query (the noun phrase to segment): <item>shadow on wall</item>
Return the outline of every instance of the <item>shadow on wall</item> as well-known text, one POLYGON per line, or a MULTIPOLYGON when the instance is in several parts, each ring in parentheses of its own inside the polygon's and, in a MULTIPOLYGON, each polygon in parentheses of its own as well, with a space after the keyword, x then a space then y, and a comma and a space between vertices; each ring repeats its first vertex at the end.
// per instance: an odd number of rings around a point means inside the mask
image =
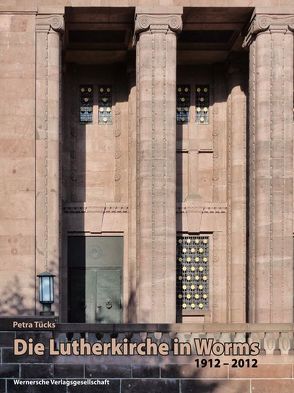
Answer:
MULTIPOLYGON (((12 280, 8 281, 5 287, 0 293, 0 316, 9 315, 24 316, 31 315, 35 315, 35 309, 32 307, 27 307, 26 296, 23 289, 18 276, 14 276, 12 280)), ((34 291, 35 286, 33 282, 33 285, 29 286, 30 291, 34 291)))
MULTIPOLYGON (((21 281, 20 276, 15 275, 4 287, 0 289, 0 316, 33 316, 39 314, 39 297, 38 293, 39 287, 39 279, 32 277, 30 280, 29 284, 24 286, 21 281), (29 306, 30 303, 33 306, 29 306)), ((56 267, 56 263, 50 262, 48 268, 48 272, 55 272, 56 267)), ((54 287, 54 304, 59 304, 59 299, 58 292, 54 287)))

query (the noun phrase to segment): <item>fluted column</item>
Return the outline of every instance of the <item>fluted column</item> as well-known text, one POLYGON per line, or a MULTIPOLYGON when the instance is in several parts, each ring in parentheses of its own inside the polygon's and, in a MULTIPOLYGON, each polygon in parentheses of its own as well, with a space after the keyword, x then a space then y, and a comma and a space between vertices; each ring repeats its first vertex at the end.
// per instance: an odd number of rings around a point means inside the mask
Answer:
POLYGON ((293 322, 293 316, 293 133, 293 39, 294 15, 276 15, 255 13, 245 42, 250 48, 250 91, 249 95, 250 131, 249 141, 250 147, 249 167, 250 186, 249 209, 250 213, 249 232, 249 251, 250 255, 249 268, 249 300, 250 322, 293 322))
POLYGON ((173 7, 167 11, 166 6, 163 12, 159 9, 144 10, 140 8, 136 10, 135 31, 137 42, 136 50, 137 94, 137 291, 136 295, 138 322, 167 323, 175 322, 176 316, 176 47, 177 39, 176 34, 181 30, 182 24, 181 17, 182 7, 173 7))
POLYGON ((227 139, 228 159, 227 179, 228 185, 228 219, 227 223, 228 233, 227 259, 228 265, 228 321, 235 323, 242 323, 246 322, 246 92, 245 87, 246 74, 245 69, 246 65, 242 60, 240 54, 237 56, 231 56, 229 60, 227 72, 228 102, 228 135, 227 139))
POLYGON ((61 82, 61 42, 60 35, 64 29, 64 20, 62 15, 43 15, 36 16, 36 274, 48 270, 57 275, 55 282, 55 303, 57 304, 59 298, 58 287, 58 279, 60 251, 60 196, 59 179, 60 167, 59 146, 60 142, 61 104, 60 100, 61 82))

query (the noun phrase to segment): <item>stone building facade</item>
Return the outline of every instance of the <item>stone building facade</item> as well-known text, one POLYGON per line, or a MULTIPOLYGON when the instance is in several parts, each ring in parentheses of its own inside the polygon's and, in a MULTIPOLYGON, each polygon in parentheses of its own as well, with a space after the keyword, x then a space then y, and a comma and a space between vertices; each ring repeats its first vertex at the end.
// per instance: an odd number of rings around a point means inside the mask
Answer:
POLYGON ((153 323, 293 323, 293 45, 294 9, 291 2, 237 1, 229 7, 223 2, 182 1, 150 2, 144 6, 138 1, 2 1, 0 5, 1 51, 0 69, 1 95, 0 286, 0 315, 36 315, 39 311, 37 274, 47 270, 55 274, 55 314, 64 322, 153 323))
MULTIPOLYGON (((59 321, 56 330, 47 332, 3 332, 10 329, 0 317, 0 393, 22 391, 13 385, 13 378, 111 378, 111 386, 104 391, 123 393, 141 392, 288 393, 294 392, 293 257, 293 49, 294 9, 292 0, 235 0, 229 3, 224 0, 120 0, 0 0, 0 183, 0 316, 37 316, 40 311, 38 274, 48 271, 55 275, 54 312, 59 321), (213 338, 218 342, 258 342, 260 346, 259 368, 232 368, 232 358, 221 358, 221 368, 196 368, 193 357, 142 358, 106 359, 79 356, 59 357, 13 356, 13 339, 29 336, 48 344, 49 337, 58 342, 79 338, 108 340, 113 336, 137 341, 149 336, 157 342, 175 339, 192 342, 194 338, 213 338)), ((64 386, 55 391, 94 391, 90 386, 80 390, 64 386)))

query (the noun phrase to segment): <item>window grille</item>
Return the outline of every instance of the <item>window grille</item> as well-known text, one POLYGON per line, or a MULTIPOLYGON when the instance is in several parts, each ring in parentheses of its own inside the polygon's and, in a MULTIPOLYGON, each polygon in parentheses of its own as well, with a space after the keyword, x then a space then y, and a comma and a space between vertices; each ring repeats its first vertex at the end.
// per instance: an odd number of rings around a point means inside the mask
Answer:
POLYGON ((176 116, 177 124, 181 124, 189 122, 190 97, 190 86, 188 85, 178 85, 177 88, 177 98, 176 96, 177 101, 176 116))
POLYGON ((93 86, 91 85, 82 85, 84 86, 80 86, 80 122, 83 123, 91 123, 93 120, 93 86))
POLYGON ((110 86, 99 86, 98 97, 98 104, 99 108, 98 119, 98 123, 107 125, 108 124, 112 124, 112 87, 110 86))
POLYGON ((209 122, 209 86, 207 85, 199 85, 197 86, 196 87, 196 97, 195 101, 196 107, 196 123, 199 124, 208 124, 209 122))
POLYGON ((209 237, 200 235, 183 235, 177 235, 177 307, 182 310, 197 311, 204 311, 208 310, 209 302, 209 237))

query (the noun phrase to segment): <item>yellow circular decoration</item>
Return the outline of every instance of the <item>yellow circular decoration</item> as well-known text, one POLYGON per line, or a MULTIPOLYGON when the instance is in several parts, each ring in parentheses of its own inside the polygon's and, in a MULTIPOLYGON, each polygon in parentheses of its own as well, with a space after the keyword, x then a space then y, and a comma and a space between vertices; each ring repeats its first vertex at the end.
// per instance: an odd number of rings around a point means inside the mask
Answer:
POLYGON ((185 271, 187 270, 187 267, 185 266, 183 266, 182 270, 185 271))
POLYGON ((204 122, 204 117, 201 117, 200 120, 200 122, 204 122))
POLYGON ((199 271, 203 271, 204 269, 201 265, 199 268, 199 271))
POLYGON ((203 280, 206 281, 207 281, 207 276, 203 276, 203 280))
POLYGON ((195 248, 192 248, 191 251, 193 254, 195 252, 195 248))
POLYGON ((99 111, 102 112, 104 111, 104 108, 102 107, 100 107, 99 111))
POLYGON ((182 309, 183 307, 185 309, 187 306, 184 302, 182 305, 182 309))
POLYGON ((198 306, 201 310, 203 308, 203 304, 201 303, 200 302, 198 306))
POLYGON ((199 294, 195 294, 194 298, 195 296, 195 299, 199 299, 200 295, 199 297, 199 294))
POLYGON ((194 290, 195 289, 195 285, 192 284, 191 286, 191 290, 194 290))
POLYGON ((182 239, 180 239, 179 238, 178 243, 182 243, 182 239))
POLYGON ((104 117, 103 120, 103 122, 107 122, 107 117, 104 117))
POLYGON ((199 248, 198 252, 201 253, 205 252, 204 251, 204 249, 203 248, 199 248))
POLYGON ((88 88, 88 92, 91 92, 92 90, 92 88, 88 88))
POLYGON ((186 296, 188 300, 189 299, 191 298, 191 294, 187 294, 186 296))
POLYGON ((197 107, 196 111, 199 112, 201 111, 201 108, 199 107, 197 107))
POLYGON ((182 280, 182 276, 180 276, 177 278, 181 281, 182 280))
POLYGON ((208 108, 206 107, 204 107, 203 111, 206 112, 208 112, 208 108))
POLYGON ((183 90, 186 92, 190 91, 189 90, 187 87, 183 90))
POLYGON ((206 88, 204 88, 204 92, 208 92, 208 89, 206 88))
POLYGON ((81 92, 85 92, 85 89, 83 88, 81 88, 81 92))
POLYGON ((203 285, 200 284, 198 288, 200 289, 198 290, 202 290, 203 289, 203 285))
POLYGON ((185 98, 183 97, 179 100, 181 100, 181 102, 185 102, 185 98))
POLYGON ((103 88, 100 88, 100 91, 101 93, 105 91, 104 90, 103 88))
POLYGON ((107 112, 111 112, 111 108, 109 106, 107 109, 107 112))
POLYGON ((195 276, 195 280, 197 280, 198 281, 200 277, 197 275, 195 276))
POLYGON ((110 92, 112 90, 109 88, 107 88, 107 92, 110 92))
POLYGON ((196 239, 195 242, 197 244, 199 244, 199 239, 196 239))
POLYGON ((191 240, 189 239, 187 239, 187 243, 190 244, 191 240))
POLYGON ((186 253, 188 251, 186 250, 188 249, 184 248, 182 249, 183 253, 186 253))
POLYGON ((199 257, 195 257, 195 262, 199 262, 200 258, 199 260, 199 257))
POLYGON ((195 267, 193 265, 191 268, 192 273, 193 272, 195 271, 195 267))
POLYGON ((193 302, 191 305, 192 310, 193 309, 195 308, 195 304, 193 302))
POLYGON ((178 297, 180 299, 183 297, 182 294, 179 294, 178 297))
POLYGON ((203 259, 204 262, 207 262, 208 259, 205 257, 203 259))
POLYGON ((191 280, 191 276, 187 276, 187 280, 190 281, 191 280))
POLYGON ((187 259, 187 262, 190 262, 191 260, 191 258, 189 256, 187 259))
POLYGON ((207 244, 208 242, 207 238, 206 240, 205 238, 203 241, 204 244, 207 244))
POLYGON ((201 92, 201 88, 198 87, 197 90, 197 92, 201 92))
POLYGON ((178 91, 179 92, 183 91, 182 90, 179 86, 178 91))
POLYGON ((186 290, 187 288, 186 284, 185 286, 184 284, 182 287, 183 290, 186 290))
POLYGON ((207 294, 203 294, 203 298, 206 299, 207 299, 208 295, 207 297, 207 294))

